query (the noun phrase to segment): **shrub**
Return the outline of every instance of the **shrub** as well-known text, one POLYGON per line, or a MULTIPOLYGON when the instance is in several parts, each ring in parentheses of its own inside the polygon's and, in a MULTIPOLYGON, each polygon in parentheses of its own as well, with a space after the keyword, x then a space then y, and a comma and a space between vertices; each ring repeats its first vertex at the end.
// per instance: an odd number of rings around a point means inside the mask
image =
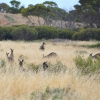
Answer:
POLYGON ((72 39, 72 36, 74 33, 75 32, 69 29, 62 29, 64 30, 60 30, 59 34, 59 38, 66 39, 72 39))
POLYGON ((58 29, 54 28, 55 27, 45 26, 41 26, 34 28, 37 30, 38 34, 38 39, 43 39, 43 38, 47 39, 51 39, 58 38, 59 34, 58 33, 58 29))
POLYGON ((95 61, 91 59, 93 58, 89 57, 85 58, 87 59, 80 57, 82 56, 77 56, 74 60, 75 63, 77 68, 80 70, 82 74, 86 74, 93 73, 100 72, 100 59, 99 59, 95 61))
POLYGON ((20 26, 22 27, 18 27, 14 28, 14 29, 11 34, 12 34, 12 39, 15 40, 25 40, 26 41, 33 40, 37 39, 38 34, 36 30, 27 26, 20 26))
POLYGON ((65 95, 65 90, 60 88, 56 88, 52 89, 49 87, 47 87, 44 92, 39 92, 35 91, 30 94, 30 100, 49 100, 49 99, 52 100, 65 100, 66 94, 65 95), (50 98, 51 98, 52 99, 50 99, 50 98))
POLYGON ((11 27, 0 27, 0 40, 5 40, 12 39, 11 33, 12 29, 11 27))
POLYGON ((87 45, 87 47, 92 48, 100 48, 100 43, 95 43, 97 44, 87 45))
POLYGON ((74 33, 72 37, 72 39, 77 40, 92 40, 90 39, 96 40, 100 40, 100 29, 98 28, 99 29, 93 28, 89 28, 87 29, 81 29, 77 32, 74 33))
POLYGON ((47 63, 49 64, 47 65, 51 67, 48 67, 47 71, 51 73, 57 74, 61 72, 65 73, 65 72, 67 68, 65 65, 63 65, 61 61, 57 61, 56 64, 47 63))

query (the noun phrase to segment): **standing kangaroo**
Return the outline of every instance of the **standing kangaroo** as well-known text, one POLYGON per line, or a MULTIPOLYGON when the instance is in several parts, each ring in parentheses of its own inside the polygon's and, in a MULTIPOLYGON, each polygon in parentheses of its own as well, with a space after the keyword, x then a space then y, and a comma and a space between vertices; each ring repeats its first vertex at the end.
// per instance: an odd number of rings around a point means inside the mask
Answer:
POLYGON ((45 62, 43 62, 43 67, 44 71, 48 68, 47 61, 45 62))
POLYGON ((25 60, 19 60, 18 58, 19 64, 19 68, 21 71, 25 71, 25 69, 23 67, 23 61, 25 60))
POLYGON ((47 43, 43 42, 39 49, 44 51, 45 49, 44 45, 47 45, 45 44, 47 43))
POLYGON ((98 53, 94 55, 93 56, 91 52, 90 57, 97 59, 100 58, 100 53, 98 53))
POLYGON ((14 56, 13 51, 15 50, 10 48, 11 52, 10 57, 11 61, 14 61, 14 56))
POLYGON ((58 57, 58 55, 54 52, 52 52, 46 56, 45 57, 43 53, 43 58, 47 58, 54 57, 58 57))
POLYGON ((9 62, 11 61, 11 57, 10 59, 9 53, 6 52, 6 57, 9 62))

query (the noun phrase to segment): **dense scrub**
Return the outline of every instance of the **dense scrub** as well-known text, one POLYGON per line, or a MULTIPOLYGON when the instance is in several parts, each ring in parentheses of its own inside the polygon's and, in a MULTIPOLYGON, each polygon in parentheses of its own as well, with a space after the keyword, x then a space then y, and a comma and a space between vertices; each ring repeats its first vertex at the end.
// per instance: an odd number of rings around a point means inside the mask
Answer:
POLYGON ((75 63, 77 67, 81 72, 83 74, 87 74, 91 73, 89 74, 96 73, 100 73, 100 57, 98 60, 94 60, 90 57, 85 58, 87 59, 80 57, 82 56, 77 56, 74 60, 75 63))
POLYGON ((39 39, 52 39, 57 38, 64 39, 79 40, 83 40, 88 41, 92 39, 93 40, 100 40, 100 29, 98 28, 91 28, 83 29, 79 29, 76 31, 77 30, 65 29, 60 29, 49 26, 45 26, 31 27, 23 25, 19 25, 21 26, 4 27, 0 27, 0 40, 24 40, 29 41, 39 39))

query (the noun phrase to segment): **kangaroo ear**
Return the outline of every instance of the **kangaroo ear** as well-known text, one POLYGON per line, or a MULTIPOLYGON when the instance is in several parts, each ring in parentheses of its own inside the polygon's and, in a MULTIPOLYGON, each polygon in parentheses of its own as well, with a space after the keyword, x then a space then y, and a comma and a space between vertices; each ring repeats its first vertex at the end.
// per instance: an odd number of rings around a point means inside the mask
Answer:
POLYGON ((22 62, 24 61, 23 59, 22 62))
POLYGON ((44 62, 47 63, 49 61, 44 62))

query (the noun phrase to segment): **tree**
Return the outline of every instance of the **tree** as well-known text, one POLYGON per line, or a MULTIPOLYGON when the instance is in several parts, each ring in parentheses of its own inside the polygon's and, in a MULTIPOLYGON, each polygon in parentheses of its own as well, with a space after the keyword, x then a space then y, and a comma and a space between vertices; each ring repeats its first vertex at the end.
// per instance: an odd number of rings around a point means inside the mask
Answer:
POLYGON ((19 8, 20 2, 15 0, 14 0, 10 1, 10 2, 13 8, 19 8))
POLYGON ((0 11, 5 12, 9 12, 9 7, 10 9, 9 5, 8 5, 5 3, 0 3, 0 11))
POLYGON ((99 26, 100 28, 100 19, 99 21, 100 15, 100 0, 79 0, 80 5, 76 5, 74 6, 77 11, 78 11, 82 18, 87 24, 88 22, 90 26, 93 27, 94 22, 98 28, 99 26))
POLYGON ((19 13, 20 10, 19 9, 20 2, 15 0, 14 0, 10 1, 10 2, 12 6, 10 9, 11 11, 11 13, 19 13))
POLYGON ((28 13, 26 8, 24 8, 21 10, 21 14, 26 17, 28 16, 28 13))
POLYGON ((54 2, 50 1, 46 1, 42 3, 47 7, 49 6, 50 7, 58 7, 58 5, 54 2))

